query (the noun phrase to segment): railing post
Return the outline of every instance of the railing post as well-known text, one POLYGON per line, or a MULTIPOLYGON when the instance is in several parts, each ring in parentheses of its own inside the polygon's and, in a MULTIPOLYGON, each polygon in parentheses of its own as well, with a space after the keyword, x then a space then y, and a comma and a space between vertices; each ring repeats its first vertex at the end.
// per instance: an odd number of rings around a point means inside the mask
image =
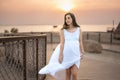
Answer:
POLYGON ((26 69, 26 42, 27 41, 23 40, 23 80, 27 80, 27 76, 26 69))
POLYGON ((87 31, 87 41, 89 39, 89 35, 87 31))
POLYGON ((111 31, 110 40, 110 44, 112 44, 112 33, 111 31))
POLYGON ((39 43, 38 45, 38 39, 36 39, 36 80, 38 80, 38 49, 39 45, 38 47, 39 43))
POLYGON ((45 66, 47 63, 46 59, 47 61, 47 54, 46 56, 47 52, 47 37, 45 37, 45 66))
POLYGON ((101 42, 101 35, 99 31, 99 37, 98 41, 101 42))
POLYGON ((53 33, 51 31, 51 43, 53 43, 53 33))

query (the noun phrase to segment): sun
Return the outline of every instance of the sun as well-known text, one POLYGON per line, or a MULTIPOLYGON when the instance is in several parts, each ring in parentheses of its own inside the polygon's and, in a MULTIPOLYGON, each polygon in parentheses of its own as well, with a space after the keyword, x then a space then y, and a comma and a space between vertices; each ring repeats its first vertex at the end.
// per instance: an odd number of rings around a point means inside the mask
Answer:
POLYGON ((66 3, 62 4, 61 3, 61 8, 65 11, 67 12, 71 10, 73 8, 73 4, 69 3, 65 4, 66 3))
POLYGON ((68 12, 74 8, 74 3, 70 0, 59 0, 58 4, 59 8, 66 12, 68 12))

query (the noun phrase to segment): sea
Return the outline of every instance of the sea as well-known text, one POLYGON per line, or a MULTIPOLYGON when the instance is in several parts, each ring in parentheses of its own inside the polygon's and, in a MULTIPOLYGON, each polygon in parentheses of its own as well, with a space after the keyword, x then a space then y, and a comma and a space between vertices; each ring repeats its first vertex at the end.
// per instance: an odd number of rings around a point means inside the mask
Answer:
MULTIPOLYGON (((0 33, 4 33, 5 30, 8 30, 10 33, 11 28, 17 28, 19 33, 20 31, 21 33, 24 32, 59 32, 59 31, 62 27, 62 25, 23 25, 15 26, 11 25, 13 26, 0 26, 0 33), (55 26, 57 27, 54 27, 55 26)), ((113 29, 111 28, 115 28, 118 26, 116 25, 80 25, 82 31, 85 32, 108 32, 106 31, 113 29)))

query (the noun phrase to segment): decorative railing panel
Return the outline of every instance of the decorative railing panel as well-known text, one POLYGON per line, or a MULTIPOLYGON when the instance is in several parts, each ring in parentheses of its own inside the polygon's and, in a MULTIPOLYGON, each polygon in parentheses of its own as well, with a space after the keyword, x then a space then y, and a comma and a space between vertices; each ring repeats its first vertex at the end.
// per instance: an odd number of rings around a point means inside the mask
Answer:
POLYGON ((45 76, 46 75, 38 75, 39 68, 40 70, 44 65, 45 67, 46 61, 46 45, 47 41, 46 39, 46 35, 31 35, 27 36, 23 35, 25 36, 14 37, 16 36, 12 37, 1 37, 0 40, 0 80, 39 80, 37 79, 42 80, 44 80, 45 76))

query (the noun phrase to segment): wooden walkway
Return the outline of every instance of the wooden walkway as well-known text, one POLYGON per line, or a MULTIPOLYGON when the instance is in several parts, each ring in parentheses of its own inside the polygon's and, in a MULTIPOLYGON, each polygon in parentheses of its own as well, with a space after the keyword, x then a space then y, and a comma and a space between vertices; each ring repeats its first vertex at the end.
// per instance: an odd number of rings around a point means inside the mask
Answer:
MULTIPOLYGON (((120 80, 120 68, 119 70, 120 66, 120 54, 106 51, 103 51, 102 54, 88 53, 85 54, 84 58, 81 62, 80 68, 78 74, 78 80, 120 80)), ((58 44, 48 44, 47 49, 47 64, 51 56, 53 50, 56 46, 58 44)), ((48 75, 47 74, 46 80, 57 80, 52 77, 48 75)), ((64 75, 62 77, 61 75, 59 80, 65 80, 63 79, 64 75)))

